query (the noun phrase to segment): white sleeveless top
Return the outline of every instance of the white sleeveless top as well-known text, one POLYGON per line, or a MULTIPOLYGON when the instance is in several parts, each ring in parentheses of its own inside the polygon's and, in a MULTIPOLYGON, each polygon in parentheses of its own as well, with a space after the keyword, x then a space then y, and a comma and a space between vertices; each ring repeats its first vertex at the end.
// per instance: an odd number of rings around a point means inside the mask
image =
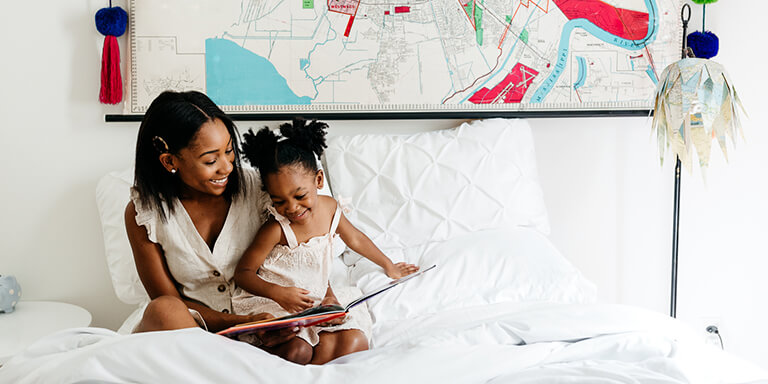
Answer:
POLYGON ((265 209, 272 203, 262 188, 258 172, 248 168, 241 168, 243 182, 247 192, 232 200, 223 226, 212 251, 199 234, 185 208, 177 198, 174 202, 174 210, 172 214, 167 214, 167 222, 162 222, 160 213, 150 206, 143 206, 139 200, 137 190, 131 189, 131 199, 136 207, 136 222, 147 229, 150 241, 158 244, 162 247, 168 268, 180 291, 186 297, 198 301, 212 309, 227 313, 232 312, 232 298, 235 288, 233 277, 236 265, 244 252, 267 217, 265 209))
MULTIPOLYGON (((331 269, 333 241, 340 236, 335 232, 341 216, 341 206, 337 203, 329 232, 324 235, 314 237, 303 243, 299 244, 287 218, 276 212, 272 206, 268 206, 269 213, 273 215, 281 226, 288 245, 277 244, 268 255, 258 271, 258 276, 268 282, 286 287, 298 287, 310 291, 309 296, 318 306, 325 296, 329 283, 331 269)), ((343 324, 329 327, 321 327, 315 326, 304 328, 297 335, 314 347, 319 340, 318 333, 322 331, 330 332, 349 329, 358 329, 369 335, 372 324, 370 316, 364 304, 351 309, 343 324)), ((252 314, 267 312, 276 317, 290 314, 276 302, 266 297, 254 296, 239 287, 233 299, 233 308, 236 314, 252 314)), ((356 287, 333 285, 332 288, 339 301, 343 306, 362 294, 356 287)), ((246 335, 240 338, 244 341, 249 341, 246 335)))

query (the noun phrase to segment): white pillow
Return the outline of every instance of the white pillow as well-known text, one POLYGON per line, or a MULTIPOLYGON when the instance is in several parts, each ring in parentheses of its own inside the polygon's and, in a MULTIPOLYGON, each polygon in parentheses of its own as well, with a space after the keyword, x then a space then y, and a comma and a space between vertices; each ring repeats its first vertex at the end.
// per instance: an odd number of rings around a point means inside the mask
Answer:
POLYGON ((348 220, 382 248, 396 248, 411 247, 433 241, 447 240, 470 232, 516 225, 533 228, 543 233, 549 233, 549 225, 542 192, 538 180, 532 136, 527 121, 494 119, 477 121, 452 129, 406 135, 388 135, 376 134, 333 137, 329 139, 325 156, 328 179, 335 197, 344 205, 348 220))
POLYGON ((128 304, 138 304, 148 300, 148 296, 140 280, 136 270, 132 252, 125 228, 124 211, 130 199, 130 189, 133 183, 133 168, 120 171, 113 171, 102 177, 99 181, 96 188, 96 200, 102 226, 106 258, 115 293, 120 300, 128 304))
MULTIPOLYGON (((133 184, 134 170, 130 168, 122 171, 113 171, 102 177, 97 184, 96 193, 97 206, 102 226, 106 258, 115 293, 120 300, 128 304, 138 304, 148 300, 148 296, 140 280, 136 270, 132 252, 126 233, 124 215, 125 209, 130 199, 130 189, 133 184)), ((334 255, 340 255, 346 247, 340 239, 334 243, 334 255)), ((327 183, 318 193, 330 196, 330 190, 327 183)))
MULTIPOLYGON (((383 294, 368 300, 368 307, 375 322, 400 320, 422 315, 457 309, 504 302, 533 302, 537 301, 571 303, 590 303, 596 301, 596 289, 551 243, 545 236, 535 230, 519 227, 470 233, 450 240, 387 252, 394 261, 404 261, 425 267, 436 264, 436 268, 383 294)), ((369 292, 386 283, 388 279, 381 269, 366 259, 361 259, 352 270, 349 278, 364 292, 369 292)))

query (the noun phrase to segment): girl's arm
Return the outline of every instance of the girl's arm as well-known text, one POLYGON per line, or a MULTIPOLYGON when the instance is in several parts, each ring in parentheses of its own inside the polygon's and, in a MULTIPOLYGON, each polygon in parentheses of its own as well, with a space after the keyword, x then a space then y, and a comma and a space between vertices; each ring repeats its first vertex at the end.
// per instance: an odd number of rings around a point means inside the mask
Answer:
POLYGON ((273 219, 269 219, 259 230, 250 246, 244 253, 235 270, 234 279, 238 286, 255 295, 269 298, 275 301, 289 312, 297 312, 312 307, 315 302, 308 296, 309 290, 296 287, 285 287, 265 281, 257 273, 272 249, 281 242, 282 231, 279 224, 273 219))
POLYGON ((340 211, 341 216, 338 227, 336 232, 340 235, 345 244, 351 249, 383 268, 388 277, 395 279, 405 276, 418 271, 418 267, 412 264, 401 262, 394 264, 387 256, 383 254, 369 238, 350 223, 340 211))
POLYGON ((136 214, 134 203, 129 201, 124 214, 127 235, 133 252, 135 264, 141 281, 151 299, 166 295, 177 297, 184 301, 188 308, 196 309, 203 317, 210 331, 218 331, 237 324, 263 319, 264 314, 242 316, 218 312, 202 304, 184 297, 179 292, 166 264, 164 254, 160 245, 149 240, 146 228, 137 224, 135 220, 136 214))

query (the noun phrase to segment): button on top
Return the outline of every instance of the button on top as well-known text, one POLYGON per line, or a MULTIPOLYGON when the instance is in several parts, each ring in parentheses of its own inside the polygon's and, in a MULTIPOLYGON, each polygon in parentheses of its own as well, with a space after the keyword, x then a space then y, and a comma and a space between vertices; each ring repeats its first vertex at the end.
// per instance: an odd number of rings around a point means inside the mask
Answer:
POLYGON ((219 277, 221 275, 219 271, 213 271, 213 276, 219 277))
POLYGON ((226 291, 226 286, 222 284, 223 285, 219 285, 217 289, 218 289, 219 292, 223 292, 226 291))

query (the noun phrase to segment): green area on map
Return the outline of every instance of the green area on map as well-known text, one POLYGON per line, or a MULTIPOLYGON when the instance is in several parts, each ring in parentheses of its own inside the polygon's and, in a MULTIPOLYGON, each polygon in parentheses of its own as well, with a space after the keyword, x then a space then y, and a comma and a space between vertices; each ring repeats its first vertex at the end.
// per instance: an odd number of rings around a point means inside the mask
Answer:
POLYGON ((476 1, 471 1, 463 6, 467 14, 472 20, 475 28, 476 34, 476 39, 479 45, 483 45, 483 34, 482 21, 483 9, 476 6, 476 1))
POLYGON ((522 43, 528 44, 529 38, 529 33, 527 29, 525 29, 521 32, 520 37, 520 39, 524 42, 522 43))
POLYGON ((314 7, 314 0, 302 0, 302 3, 303 9, 313 9, 314 7))

